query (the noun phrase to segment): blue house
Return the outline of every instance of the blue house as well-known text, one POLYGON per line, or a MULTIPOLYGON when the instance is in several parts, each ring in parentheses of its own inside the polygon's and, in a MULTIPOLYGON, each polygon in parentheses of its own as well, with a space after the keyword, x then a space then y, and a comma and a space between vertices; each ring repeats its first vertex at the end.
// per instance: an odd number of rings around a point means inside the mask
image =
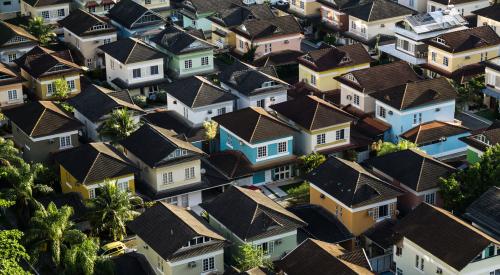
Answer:
POLYGON ((417 126, 423 123, 434 121, 453 122, 454 118, 456 92, 449 82, 444 78, 433 79, 411 82, 383 90, 370 94, 375 100, 375 112, 376 118, 388 123, 392 126, 390 130, 385 133, 384 139, 387 141, 396 142, 400 139, 400 135, 417 126))
MULTIPOLYGON (((251 183, 249 179, 246 183, 256 185, 266 184, 272 182, 290 180, 295 177, 294 164, 298 158, 293 153, 293 137, 295 130, 283 122, 272 116, 263 109, 259 107, 249 107, 238 111, 224 114, 213 118, 219 125, 219 146, 222 154, 226 151, 232 155, 239 151, 242 155, 238 160, 240 168, 246 171, 246 175, 251 176, 251 183)), ((230 161, 226 161, 226 166, 235 165, 230 161)))
POLYGON ((155 12, 131 0, 121 0, 114 7, 109 10, 108 16, 111 20, 111 23, 117 28, 119 37, 122 38, 134 37, 139 38, 149 38, 158 33, 163 29, 166 22, 164 18, 155 12))

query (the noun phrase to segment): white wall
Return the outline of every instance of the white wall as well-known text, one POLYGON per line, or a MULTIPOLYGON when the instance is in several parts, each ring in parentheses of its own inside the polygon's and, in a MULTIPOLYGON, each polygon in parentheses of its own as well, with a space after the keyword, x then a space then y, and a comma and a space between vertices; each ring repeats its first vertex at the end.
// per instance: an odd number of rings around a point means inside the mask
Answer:
POLYGON ((398 0, 398 3, 409 8, 419 12, 420 13, 425 13, 427 10, 427 0, 398 0), (409 5, 412 3, 413 3, 413 5, 409 5))
POLYGON ((341 104, 342 106, 346 106, 350 104, 355 107, 367 113, 374 112, 375 110, 375 99, 348 86, 344 84, 341 84, 341 104), (353 99, 354 101, 354 95, 358 95, 359 97, 359 105, 355 105, 353 99))
POLYGON ((367 40, 377 36, 379 34, 383 34, 387 35, 394 36, 395 23, 403 20, 406 16, 395 17, 388 19, 369 22, 350 16, 349 17, 349 32, 353 33, 365 38, 367 40), (356 29, 353 28, 353 21, 356 25, 356 29), (362 30, 364 27, 366 31, 363 35, 362 30))
POLYGON ((220 103, 198 108, 193 109, 187 106, 179 100, 173 96, 167 93, 167 105, 168 109, 176 112, 180 115, 186 117, 189 121, 195 125, 201 125, 205 121, 209 120, 213 117, 218 115, 218 109, 225 107, 225 112, 228 113, 233 111, 233 101, 229 101, 220 103), (187 111, 187 117, 185 111, 187 111))
MULTIPOLYGON (((454 5, 454 9, 455 7, 462 15, 463 16, 469 16, 473 15, 472 12, 473 11, 489 6, 489 0, 479 0, 481 1, 477 1, 459 4, 454 5)), ((429 0, 427 4, 427 10, 428 12, 433 11, 432 7, 434 7, 434 10, 443 10, 447 9, 447 6, 433 1, 429 0)))
POLYGON ((286 89, 261 94, 252 96, 249 97, 240 93, 236 90, 228 86, 221 82, 221 87, 226 90, 230 91, 230 92, 238 97, 237 102, 237 109, 241 109, 246 108, 251 106, 253 107, 257 107, 257 101, 264 99, 265 101, 265 110, 271 111, 270 105, 276 104, 287 101, 287 93, 286 89), (273 98, 275 100, 270 100, 273 98))
POLYGON ((106 69, 107 81, 110 82, 115 78, 119 78, 123 80, 129 84, 135 84, 164 78, 163 59, 158 59, 141 62, 130 64, 125 65, 120 62, 106 53, 105 56, 106 69), (150 67, 158 64, 158 74, 154 75, 150 75, 150 67), (141 77, 133 79, 133 69, 137 69, 137 68, 141 69, 141 77))

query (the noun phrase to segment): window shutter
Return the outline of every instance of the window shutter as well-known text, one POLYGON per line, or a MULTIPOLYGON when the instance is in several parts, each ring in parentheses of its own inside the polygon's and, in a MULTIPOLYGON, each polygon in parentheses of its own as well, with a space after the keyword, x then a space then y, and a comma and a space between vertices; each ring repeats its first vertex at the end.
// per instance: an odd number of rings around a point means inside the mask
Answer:
POLYGON ((373 219, 376 220, 379 218, 379 208, 377 207, 376 206, 373 210, 373 219))

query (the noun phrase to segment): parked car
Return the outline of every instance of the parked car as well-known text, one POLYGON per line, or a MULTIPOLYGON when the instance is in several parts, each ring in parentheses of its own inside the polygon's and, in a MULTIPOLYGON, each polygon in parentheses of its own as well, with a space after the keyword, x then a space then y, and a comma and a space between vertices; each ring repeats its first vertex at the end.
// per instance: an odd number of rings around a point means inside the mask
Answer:
POLYGON ((117 242, 113 242, 103 245, 100 249, 98 254, 101 256, 112 257, 120 255, 125 254, 127 248, 125 244, 119 241, 115 241, 117 242))

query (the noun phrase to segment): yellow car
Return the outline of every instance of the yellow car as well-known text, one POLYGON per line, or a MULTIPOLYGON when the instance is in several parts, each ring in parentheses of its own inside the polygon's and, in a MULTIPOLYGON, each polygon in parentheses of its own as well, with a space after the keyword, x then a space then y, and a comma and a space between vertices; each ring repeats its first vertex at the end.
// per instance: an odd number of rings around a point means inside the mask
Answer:
POLYGON ((113 242, 103 245, 100 249, 98 254, 101 256, 110 257, 112 257, 124 254, 127 247, 126 248, 125 244, 119 241, 115 241, 117 242, 113 242))

